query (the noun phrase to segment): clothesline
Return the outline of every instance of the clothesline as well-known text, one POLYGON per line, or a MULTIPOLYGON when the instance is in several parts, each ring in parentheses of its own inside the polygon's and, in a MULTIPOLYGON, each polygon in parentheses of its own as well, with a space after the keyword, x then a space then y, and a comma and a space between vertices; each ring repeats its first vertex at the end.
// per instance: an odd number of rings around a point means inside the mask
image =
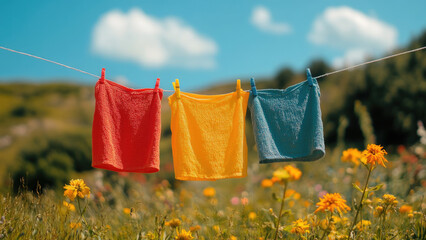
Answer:
MULTIPOLYGON (((377 59, 365 62, 351 66, 341 69, 327 73, 314 77, 314 78, 318 79, 324 77, 337 73, 338 73, 352 69, 369 64, 385 60, 391 58, 410 53, 423 50, 426 49, 426 45, 422 47, 418 48, 391 55, 377 59)), ((77 68, 66 65, 58 62, 41 57, 27 53, 0 46, 0 50, 1 49, 19 54, 35 58, 41 60, 45 61, 76 71, 92 76, 98 78, 100 78, 100 76, 81 70, 77 68)), ((174 90, 164 90, 162 91, 169 92, 174 92, 174 90)))

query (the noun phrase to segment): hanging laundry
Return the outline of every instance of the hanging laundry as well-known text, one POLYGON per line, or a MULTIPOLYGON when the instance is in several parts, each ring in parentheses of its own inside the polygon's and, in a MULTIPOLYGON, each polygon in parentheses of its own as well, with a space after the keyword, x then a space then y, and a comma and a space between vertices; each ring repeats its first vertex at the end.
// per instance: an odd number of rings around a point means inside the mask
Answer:
POLYGON ((178 79, 175 85, 175 93, 168 98, 172 113, 171 120, 172 142, 173 161, 174 165, 176 179, 185 180, 212 180, 228 178, 236 178, 245 177, 247 173, 247 148, 245 132, 245 118, 249 93, 242 90, 240 86, 240 80, 237 81, 237 88, 235 92, 221 95, 203 95, 181 92, 178 79))
POLYGON ((101 77, 97 83, 95 89, 95 96, 96 102, 92 133, 92 166, 95 167, 120 172, 128 172, 151 173, 159 171, 159 145, 161 130, 161 101, 163 94, 163 90, 159 88, 159 80, 158 78, 154 89, 131 89, 108 80, 104 79, 104 68, 101 77))
POLYGON ((325 155, 325 150, 323 132, 323 126, 321 118, 320 99, 320 90, 316 79, 312 78, 309 69, 307 69, 308 80, 284 89, 279 89, 257 90, 253 78, 251 82, 252 89, 248 105, 252 118, 252 122, 260 163, 284 162, 293 161, 310 161, 317 160, 325 155))

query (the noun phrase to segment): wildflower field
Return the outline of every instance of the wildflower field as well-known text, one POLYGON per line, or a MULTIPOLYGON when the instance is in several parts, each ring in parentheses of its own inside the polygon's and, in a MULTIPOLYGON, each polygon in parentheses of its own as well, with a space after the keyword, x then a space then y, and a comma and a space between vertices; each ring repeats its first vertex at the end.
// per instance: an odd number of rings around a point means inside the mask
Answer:
POLYGON ((73 179, 63 187, 63 194, 58 194, 53 191, 37 192, 27 191, 22 187, 17 195, 2 194, 0 200, 0 239, 227 239, 426 239, 426 215, 424 167, 420 164, 426 157, 424 145, 420 144, 410 147, 399 146, 394 155, 389 155, 380 145, 370 144, 363 151, 351 148, 338 153, 331 151, 329 157, 313 163, 293 164, 251 165, 248 178, 223 180, 214 182, 180 182, 157 179, 150 182, 136 174, 110 174, 106 176, 100 171, 81 179, 73 179))

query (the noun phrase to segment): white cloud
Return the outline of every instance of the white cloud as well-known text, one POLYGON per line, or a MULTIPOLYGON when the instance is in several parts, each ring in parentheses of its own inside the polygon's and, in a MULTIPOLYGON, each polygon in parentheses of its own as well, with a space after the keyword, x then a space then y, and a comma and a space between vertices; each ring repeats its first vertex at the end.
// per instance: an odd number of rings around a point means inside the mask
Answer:
POLYGON ((308 39, 315 44, 326 46, 345 51, 344 57, 337 57, 334 61, 335 66, 339 66, 344 65, 358 63, 364 60, 368 56, 382 54, 393 49, 396 46, 398 33, 395 27, 374 17, 366 15, 361 12, 345 6, 340 7, 332 7, 328 8, 314 21, 312 29, 308 35, 308 39))
POLYGON ((367 51, 363 49, 349 49, 351 50, 347 50, 343 56, 335 58, 332 63, 332 66, 336 68, 341 68, 347 66, 351 66, 360 63, 370 56, 369 55, 367 51))
POLYGON ((119 76, 115 76, 113 79, 113 81, 119 84, 124 85, 126 86, 130 84, 129 80, 124 76, 120 75, 119 76))
POLYGON ((273 22, 270 11, 266 8, 262 6, 258 6, 254 8, 251 16, 251 20, 252 24, 261 30, 267 32, 275 34, 284 34, 289 33, 291 30, 291 26, 285 23, 273 22))
POLYGON ((133 8, 128 13, 124 13, 118 10, 112 10, 103 15, 96 24, 94 28, 92 42, 92 50, 97 54, 107 57, 135 62, 145 67, 155 68, 167 66, 183 67, 188 68, 211 68, 215 66, 215 56, 218 50, 216 43, 212 40, 199 34, 192 28, 177 18, 171 17, 160 19, 148 15, 139 9, 133 8))

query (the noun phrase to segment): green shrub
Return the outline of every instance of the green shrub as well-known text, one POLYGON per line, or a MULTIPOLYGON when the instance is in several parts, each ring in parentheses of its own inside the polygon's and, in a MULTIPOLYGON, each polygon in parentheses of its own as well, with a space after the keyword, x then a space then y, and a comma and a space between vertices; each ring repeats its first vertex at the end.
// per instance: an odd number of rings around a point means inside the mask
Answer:
POLYGON ((38 133, 28 139, 17 158, 17 162, 12 170, 12 178, 14 182, 14 189, 18 191, 20 180, 25 178, 25 184, 30 189, 35 190, 38 183, 44 187, 59 188, 68 181, 74 172, 79 172, 91 169, 91 149, 90 134, 77 132, 75 133, 44 134, 38 133))

